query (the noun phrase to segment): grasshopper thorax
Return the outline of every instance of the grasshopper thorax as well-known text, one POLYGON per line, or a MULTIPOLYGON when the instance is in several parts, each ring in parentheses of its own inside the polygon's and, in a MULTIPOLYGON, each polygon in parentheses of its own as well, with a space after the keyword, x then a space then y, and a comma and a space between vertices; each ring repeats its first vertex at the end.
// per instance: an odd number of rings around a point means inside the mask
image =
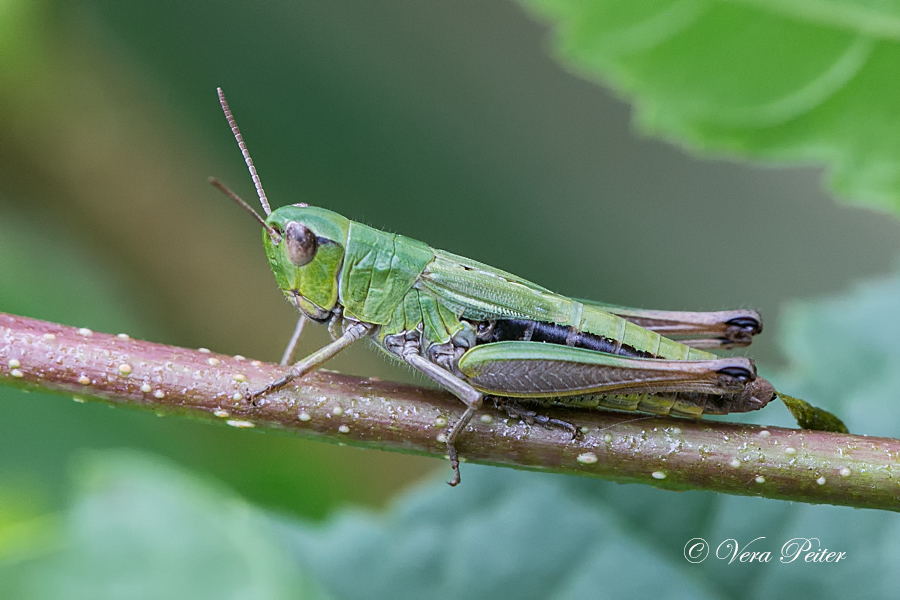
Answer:
POLYGON ((273 231, 264 230, 263 235, 264 246, 269 262, 278 284, 288 299, 311 318, 321 321, 327 317, 338 303, 338 282, 349 230, 349 220, 338 214, 322 208, 299 205, 293 205, 277 209, 268 216, 266 223, 273 231))

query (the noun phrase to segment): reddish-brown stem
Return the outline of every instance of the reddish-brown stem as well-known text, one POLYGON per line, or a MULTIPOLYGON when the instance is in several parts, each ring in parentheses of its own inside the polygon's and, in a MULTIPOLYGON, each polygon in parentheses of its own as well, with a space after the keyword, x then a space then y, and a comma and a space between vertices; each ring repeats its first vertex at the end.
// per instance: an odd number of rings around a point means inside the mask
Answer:
MULTIPOLYGON (((318 371, 252 405, 241 399, 245 391, 258 388, 280 376, 284 368, 257 361, 141 341, 0 313, 0 383, 118 404, 131 404, 224 422, 235 427, 273 428, 351 445, 443 457, 443 436, 461 415, 464 405, 445 392, 318 371)), ((896 478, 893 473, 900 454, 900 440, 851 435, 669 418, 637 418, 632 414, 601 411, 546 410, 547 415, 576 423, 586 434, 576 441, 565 430, 524 423, 487 408, 460 437, 457 445, 461 456, 473 462, 650 484, 660 488, 706 490, 789 500, 891 510, 900 510, 900 468, 896 478)))

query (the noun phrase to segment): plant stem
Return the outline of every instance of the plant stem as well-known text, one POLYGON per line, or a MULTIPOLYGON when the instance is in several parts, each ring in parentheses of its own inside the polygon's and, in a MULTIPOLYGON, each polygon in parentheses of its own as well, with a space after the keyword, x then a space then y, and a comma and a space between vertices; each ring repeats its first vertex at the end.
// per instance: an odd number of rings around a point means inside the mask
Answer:
MULTIPOLYGON (((144 406, 159 412, 176 413, 220 421, 235 427, 276 428, 313 438, 357 446, 437 456, 446 454, 442 436, 461 415, 464 405, 446 392, 319 371, 250 405, 242 395, 279 377, 285 368, 259 361, 151 343, 0 313, 0 384, 120 404, 144 406)), ((526 424, 488 407, 458 439, 459 455, 472 462, 641 483, 674 490, 709 490, 732 494, 900 511, 900 478, 893 477, 893 466, 900 458, 900 440, 675 418, 641 417, 634 414, 596 410, 546 410, 546 415, 575 423, 585 434, 576 441, 565 430, 526 424)))

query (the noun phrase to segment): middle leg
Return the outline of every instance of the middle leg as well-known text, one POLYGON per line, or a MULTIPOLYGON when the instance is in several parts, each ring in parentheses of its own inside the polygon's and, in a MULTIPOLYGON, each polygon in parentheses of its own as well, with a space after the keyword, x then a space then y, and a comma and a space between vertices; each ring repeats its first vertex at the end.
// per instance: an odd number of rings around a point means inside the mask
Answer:
POLYGON ((460 482, 459 459, 455 445, 455 441, 481 407, 484 400, 484 395, 466 382, 446 369, 430 361, 421 355, 418 335, 399 335, 385 345, 389 347, 393 346, 392 350, 399 355, 402 360, 434 381, 455 395, 467 405, 466 410, 457 422, 452 427, 447 436, 447 449, 454 475, 452 480, 447 483, 452 486, 456 486, 460 482))

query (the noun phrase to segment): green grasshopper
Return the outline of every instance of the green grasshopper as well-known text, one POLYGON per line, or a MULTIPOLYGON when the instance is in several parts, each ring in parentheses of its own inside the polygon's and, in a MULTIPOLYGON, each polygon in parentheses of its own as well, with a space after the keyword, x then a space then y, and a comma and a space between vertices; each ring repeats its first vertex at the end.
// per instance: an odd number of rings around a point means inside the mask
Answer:
POLYGON ((271 210, 253 162, 220 88, 219 99, 250 172, 267 218, 262 217, 220 182, 210 181, 255 216, 262 225, 264 248, 280 289, 302 315, 281 363, 288 363, 306 319, 327 325, 333 341, 290 367, 283 377, 245 396, 252 402, 304 375, 363 337, 393 358, 405 362, 462 400, 467 409, 445 438, 454 474, 450 486, 460 482, 459 463, 455 441, 489 395, 535 403, 580 407, 602 407, 695 417, 761 409, 776 396, 771 384, 757 376, 753 361, 744 357, 720 357, 702 349, 746 346, 763 326, 756 311, 684 312, 638 310, 565 297, 511 274, 397 234, 380 231, 321 208, 299 203, 271 210))

